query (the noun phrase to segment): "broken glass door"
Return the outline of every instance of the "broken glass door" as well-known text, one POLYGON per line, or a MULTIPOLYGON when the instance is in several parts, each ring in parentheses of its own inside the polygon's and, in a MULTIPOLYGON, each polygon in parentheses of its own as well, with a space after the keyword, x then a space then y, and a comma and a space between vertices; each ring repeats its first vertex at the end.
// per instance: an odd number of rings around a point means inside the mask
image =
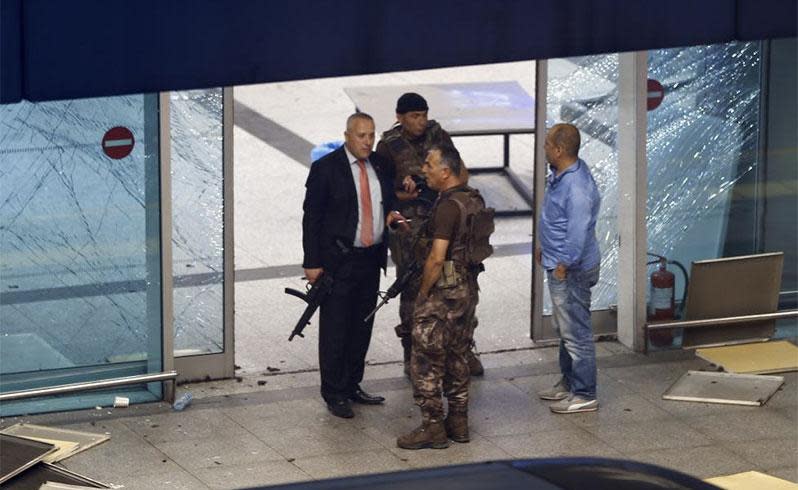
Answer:
MULTIPOLYGON (((7 392, 156 372, 163 368, 159 135, 158 95, 132 95, 117 97, 0 105, 0 314, 0 392, 7 392)), ((111 393, 94 392, 2 403, 2 416, 109 405, 114 395, 124 394, 134 402, 160 399, 160 382, 144 386, 123 387, 111 393)))

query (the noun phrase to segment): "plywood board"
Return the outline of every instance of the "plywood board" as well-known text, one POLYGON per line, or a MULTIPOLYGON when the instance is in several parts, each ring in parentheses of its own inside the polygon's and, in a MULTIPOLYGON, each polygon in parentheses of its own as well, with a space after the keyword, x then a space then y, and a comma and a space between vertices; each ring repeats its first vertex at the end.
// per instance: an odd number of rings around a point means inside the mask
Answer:
POLYGON ((110 439, 109 435, 63 429, 31 424, 22 423, 13 425, 1 431, 0 434, 7 434, 41 441, 44 440, 65 441, 77 444, 71 452, 62 454, 57 461, 65 459, 78 453, 97 445, 110 439))
POLYGON ((48 482, 53 482, 64 483, 76 486, 90 488, 110 488, 106 484, 99 482, 57 466, 46 463, 39 463, 34 466, 23 473, 18 475, 11 479, 2 486, 3 490, 36 490, 41 488, 41 486, 48 482))
POLYGON ((786 340, 697 349, 696 353, 697 356, 711 363, 722 367, 725 371, 733 373, 762 374, 796 371, 798 370, 798 346, 786 340))
POLYGON ((55 446, 41 442, 5 434, 0 434, 0 483, 10 479, 16 475, 35 465, 45 457, 49 453, 55 451, 55 446))
POLYGON ((41 462, 50 463, 54 463, 66 458, 73 454, 78 449, 79 444, 75 442, 50 439, 27 438, 54 445, 56 447, 55 451, 50 453, 43 458, 41 462))
POLYGON ((82 485, 73 485, 65 483, 55 482, 48 481, 37 490, 76 490, 83 489, 96 488, 82 485))
POLYGON ((773 395, 784 382, 784 377, 697 371, 688 371, 665 392, 662 397, 667 400, 699 402, 753 406, 761 406, 773 395))
MULTIPOLYGON (((707 319, 777 312, 783 265, 783 252, 698 261, 692 262, 684 319, 689 320, 707 319)), ((684 329, 683 348, 691 348, 734 343, 745 341, 770 339, 775 331, 775 320, 765 320, 741 324, 684 329)))
POLYGON ((706 479, 706 482, 717 486, 725 490, 759 490, 763 489, 776 490, 798 490, 798 484, 785 480, 755 471, 751 471, 742 473, 706 479))

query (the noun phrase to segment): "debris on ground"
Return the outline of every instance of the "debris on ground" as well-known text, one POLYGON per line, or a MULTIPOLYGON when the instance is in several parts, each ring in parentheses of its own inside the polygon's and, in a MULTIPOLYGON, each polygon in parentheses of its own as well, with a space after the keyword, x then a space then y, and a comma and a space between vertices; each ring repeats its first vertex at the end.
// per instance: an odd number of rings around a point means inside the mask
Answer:
POLYGON ((0 457, 4 462, 0 477, 3 487, 11 490, 33 488, 64 488, 63 484, 78 485, 82 488, 109 488, 109 486, 52 464, 65 459, 108 440, 106 435, 20 423, 0 431, 0 457))

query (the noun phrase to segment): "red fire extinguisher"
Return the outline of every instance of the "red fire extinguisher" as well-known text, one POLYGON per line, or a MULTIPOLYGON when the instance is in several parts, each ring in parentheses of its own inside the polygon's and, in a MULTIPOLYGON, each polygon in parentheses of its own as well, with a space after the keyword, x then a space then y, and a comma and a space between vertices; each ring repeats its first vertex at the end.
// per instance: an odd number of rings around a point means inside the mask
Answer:
MULTIPOLYGON (((671 272, 667 270, 667 259, 664 257, 659 257, 659 263, 658 270, 654 271, 650 277, 650 305, 648 319, 650 321, 660 321, 673 320, 675 317, 675 275, 671 272)), ((673 340, 673 332, 670 330, 652 330, 649 334, 651 343, 658 346, 663 346, 670 345, 673 340)))

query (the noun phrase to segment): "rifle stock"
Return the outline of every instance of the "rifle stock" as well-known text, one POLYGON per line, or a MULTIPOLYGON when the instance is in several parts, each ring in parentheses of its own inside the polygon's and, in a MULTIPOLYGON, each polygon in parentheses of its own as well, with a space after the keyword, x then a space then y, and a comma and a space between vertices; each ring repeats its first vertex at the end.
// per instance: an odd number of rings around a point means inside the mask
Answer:
POLYGON ((302 300, 307 302, 307 294, 295 289, 291 288, 285 288, 284 290, 285 294, 288 294, 297 297, 302 300))

